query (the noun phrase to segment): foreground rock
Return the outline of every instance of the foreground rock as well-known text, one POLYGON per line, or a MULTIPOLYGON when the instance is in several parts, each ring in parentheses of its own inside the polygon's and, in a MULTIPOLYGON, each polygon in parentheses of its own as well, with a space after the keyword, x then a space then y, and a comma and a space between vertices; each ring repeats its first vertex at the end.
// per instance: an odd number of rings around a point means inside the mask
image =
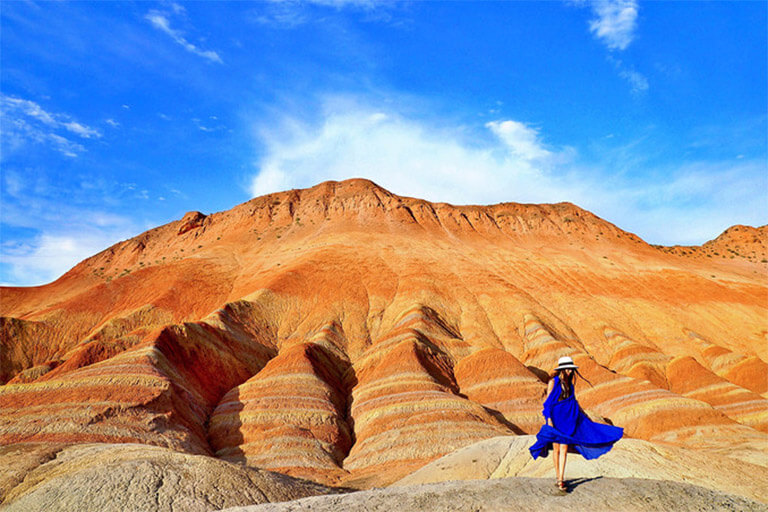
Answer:
MULTIPOLYGON (((581 480, 606 477, 615 478, 649 479, 692 484, 768 503, 768 467, 730 458, 677 447, 660 445, 641 440, 625 438, 618 442, 612 451, 596 460, 587 461, 577 454, 569 454, 566 471, 566 478, 581 480)), ((500 437, 479 442, 438 459, 399 481, 394 485, 403 486, 458 480, 494 479, 512 477, 546 477, 554 480, 554 470, 551 458, 532 460, 527 448, 534 443, 534 436, 516 436, 512 437, 500 437)), ((766 447, 755 447, 759 453, 765 454, 766 447)))
POLYGON ((768 510, 768 506, 744 498, 702 488, 694 485, 665 481, 598 477, 594 479, 571 480, 571 492, 563 496, 556 491, 552 479, 512 478, 487 481, 451 482, 357 492, 350 494, 307 498, 288 503, 278 503, 228 509, 227 512, 297 512, 301 511, 324 512, 424 511, 459 512, 473 511, 500 512, 543 510, 550 511, 599 510, 704 512, 725 510, 756 511, 768 510))
POLYGON ((0 477, 0 502, 5 512, 44 510, 48 512, 61 511, 179 511, 191 512, 216 510, 227 507, 290 500, 332 492, 329 488, 283 475, 249 468, 208 457, 177 453, 163 448, 131 444, 116 445, 103 444, 63 447, 24 445, 0 447, 0 458, 12 468, 0 477))

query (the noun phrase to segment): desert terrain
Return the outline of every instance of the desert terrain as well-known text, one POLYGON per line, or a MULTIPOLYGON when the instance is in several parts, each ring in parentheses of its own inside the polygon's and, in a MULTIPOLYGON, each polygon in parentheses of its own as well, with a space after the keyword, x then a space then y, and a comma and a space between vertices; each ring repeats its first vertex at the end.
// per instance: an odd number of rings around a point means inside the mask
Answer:
POLYGON ((124 241, 79 263, 57 281, 40 287, 0 289, 0 497, 7 510, 224 510, 308 510, 517 510, 520 503, 541 508, 602 510, 618 497, 626 510, 678 510, 765 509, 768 497, 768 227, 734 226, 701 247, 657 247, 573 204, 458 206, 398 196, 367 180, 357 179, 261 196, 226 211, 206 215, 197 211, 124 241), (572 357, 589 383, 579 381, 575 394, 592 419, 624 427, 625 436, 610 453, 594 462, 571 456, 567 471, 573 490, 568 496, 553 496, 554 473, 550 459, 532 461, 527 449, 539 427, 548 373, 564 354, 572 357))

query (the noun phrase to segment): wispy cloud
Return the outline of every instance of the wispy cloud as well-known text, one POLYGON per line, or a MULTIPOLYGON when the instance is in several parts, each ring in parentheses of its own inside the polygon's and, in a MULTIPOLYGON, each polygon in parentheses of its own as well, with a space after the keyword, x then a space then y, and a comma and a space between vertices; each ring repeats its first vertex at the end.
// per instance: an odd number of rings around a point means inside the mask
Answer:
MULTIPOLYGON (((637 0, 592 0, 589 4, 593 13, 594 17, 589 23, 590 32, 612 52, 626 50, 635 38, 637 27, 639 5, 637 0)), ((630 85, 632 94, 642 94, 649 89, 649 82, 647 77, 632 67, 627 65, 619 58, 609 55, 608 59, 615 67, 620 77, 630 85)))
POLYGON ((290 29, 304 24, 308 22, 310 17, 303 4, 293 2, 275 2, 263 4, 263 8, 253 12, 250 17, 251 21, 255 22, 259 24, 282 29, 290 29))
POLYGON ((551 157, 551 152, 545 149, 539 139, 539 135, 537 130, 520 122, 512 120, 507 120, 503 121, 493 121, 484 125, 491 130, 501 141, 505 143, 513 155, 527 161, 532 161, 545 159, 551 157))
POLYGON ((765 211, 768 186, 768 164, 762 159, 735 159, 729 160, 684 162, 680 164, 652 170, 659 178, 639 186, 622 180, 614 183, 618 187, 615 191, 603 189, 606 194, 603 198, 593 198, 596 211, 626 229, 634 230, 653 243, 672 244, 700 244, 715 237, 732 225, 739 224, 762 225, 768 223, 765 211))
MULTIPOLYGON (((370 9, 378 7, 386 6, 387 2, 372 0, 304 0, 308 3, 329 7, 340 8, 352 7, 370 9)), ((389 2, 390 5, 393 2, 389 2)))
POLYGON ((2 138, 4 149, 4 155, 24 149, 29 143, 48 145, 62 154, 69 157, 76 157, 86 150, 84 146, 65 137, 62 133, 67 132, 74 134, 83 139, 102 138, 102 133, 98 130, 73 119, 69 114, 49 112, 44 109, 36 102, 16 97, 0 94, 0 114, 2 114, 2 138))
MULTIPOLYGON (((634 169, 656 175, 657 179, 643 186, 632 180, 632 173, 617 173, 610 162, 579 162, 576 149, 546 144, 545 127, 535 129, 521 121, 507 119, 487 123, 484 143, 478 144, 476 136, 468 137, 466 128, 437 120, 433 122, 402 115, 395 111, 352 102, 347 110, 328 108, 320 123, 305 125, 300 119, 288 116, 259 132, 264 154, 256 164, 257 170, 247 183, 247 189, 254 196, 297 187, 308 187, 323 181, 362 177, 369 178, 396 193, 457 204, 487 204, 512 201, 545 203, 571 201, 654 243, 701 243, 716 236, 731 224, 765 222, 763 191, 768 188, 768 171, 765 162, 743 159, 720 162, 685 162, 662 169, 634 169)), ((644 152, 644 144, 635 149, 644 152)))
POLYGON ((318 19, 311 8, 332 9, 336 11, 346 10, 364 13, 366 21, 383 21, 387 22, 392 20, 391 11, 397 3, 374 0, 270 0, 252 13, 251 18, 255 22, 277 28, 290 29, 318 19))
POLYGON ((196 118, 192 118, 192 121, 198 129, 204 132, 213 132, 225 129, 225 127, 218 122, 218 118, 215 116, 209 116, 208 119, 209 122, 203 123, 202 119, 196 118))
POLYGON ((25 286, 46 284, 56 279, 84 259, 95 254, 123 238, 117 235, 90 230, 90 232, 74 232, 67 234, 43 233, 23 243, 17 242, 3 243, 0 250, 5 277, 3 284, 13 286, 21 285, 25 286))
POLYGON ((25 286, 44 284, 57 278, 80 261, 136 233, 137 229, 132 220, 122 215, 111 212, 98 205, 100 196, 116 194, 116 187, 84 179, 80 186, 64 190, 47 180, 43 173, 25 170, 4 169, 2 192, 3 209, 2 220, 4 234, 3 241, 0 245, 0 279, 4 284, 25 286))
POLYGON ((638 0, 593 0, 591 4, 595 17, 589 22, 590 31, 611 50, 625 50, 634 39, 638 14, 638 0))
POLYGON ((85 126, 75 121, 71 121, 63 124, 63 125, 67 130, 80 136, 84 138, 100 138, 102 135, 98 130, 85 126))
POLYGON ((646 92, 649 88, 649 82, 646 76, 632 68, 628 68, 626 64, 622 60, 609 55, 607 60, 614 65, 620 77, 627 81, 631 88, 631 92, 634 94, 640 94, 646 92))
MULTIPOLYGON (((144 17, 150 22, 152 26, 170 36, 173 40, 187 51, 204 58, 212 62, 223 64, 223 61, 216 51, 208 50, 204 50, 187 40, 182 31, 172 28, 170 20, 171 13, 156 10, 152 10, 144 17)), ((172 9, 174 14, 183 14, 185 9, 177 4, 172 4, 172 9)))
POLYGON ((51 133, 52 134, 47 134, 47 138, 52 141, 57 150, 66 156, 73 158, 78 156, 78 154, 84 152, 85 148, 80 144, 75 143, 59 135, 51 133))
POLYGON ((645 91, 649 89, 649 84, 647 78, 643 75, 633 70, 621 70, 619 74, 623 78, 628 81, 631 86, 632 93, 640 93, 645 91))

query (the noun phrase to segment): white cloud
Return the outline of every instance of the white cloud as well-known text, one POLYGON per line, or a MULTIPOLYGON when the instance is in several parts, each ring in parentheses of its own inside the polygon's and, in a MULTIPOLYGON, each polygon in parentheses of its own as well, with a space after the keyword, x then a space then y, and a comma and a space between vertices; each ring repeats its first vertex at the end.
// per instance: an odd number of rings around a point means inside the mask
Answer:
POLYGON ((317 19, 325 20, 316 16, 311 7, 340 10, 345 9, 364 13, 366 21, 383 21, 388 22, 392 20, 390 11, 398 5, 394 2, 371 0, 272 0, 263 4, 263 8, 259 9, 256 14, 251 17, 253 21, 265 25, 269 25, 273 27, 291 29, 317 19))
POLYGON ((539 139, 537 130, 517 121, 509 120, 504 121, 493 121, 486 124, 486 127, 490 129, 499 139, 507 145, 512 153, 521 159, 530 161, 545 159, 551 157, 551 152, 545 149, 539 139))
POLYGON ((110 118, 105 121, 107 124, 114 128, 116 128, 120 126, 120 123, 110 118))
POLYGON ((70 115, 59 113, 50 113, 46 111, 38 104, 32 101, 0 94, 0 107, 2 107, 3 114, 12 118, 17 117, 21 117, 37 121, 41 124, 57 129, 64 128, 85 138, 100 137, 100 131, 72 120, 70 115))
POLYGON ((84 138, 100 138, 102 135, 98 130, 85 126, 75 121, 71 121, 63 124, 63 125, 67 130, 80 136, 84 138))
POLYGON ((3 242, 0 246, 0 263, 2 279, 6 284, 21 286, 37 285, 52 281, 83 259, 137 233, 137 227, 129 217, 104 209, 103 197, 132 199, 120 184, 107 182, 97 178, 83 176, 79 184, 63 189, 58 180, 50 180, 43 170, 31 168, 3 168, 2 218, 3 242))
MULTIPOLYGON (((635 38, 635 33, 637 28, 638 4, 637 0, 594 0, 590 3, 592 11, 595 16, 589 23, 590 30, 597 39, 603 42, 610 51, 625 50, 635 38)), ((649 89, 649 82, 646 76, 632 68, 628 67, 619 59, 609 55, 608 59, 615 67, 620 77, 630 83, 632 94, 641 94, 649 89)))
MULTIPOLYGON (((170 36, 173 40, 187 51, 211 61, 224 64, 217 52, 209 50, 203 50, 191 43, 186 39, 181 31, 174 29, 170 26, 170 21, 167 14, 156 10, 151 10, 145 17, 154 27, 170 36)), ((174 13, 179 14, 184 12, 183 7, 174 4, 174 13)))
POLYGON ((189 197, 183 192, 177 189, 173 188, 169 186, 164 187, 172 194, 177 197, 179 197, 185 199, 189 199, 189 197))
MULTIPOLYGON (((199 118, 192 118, 192 121, 198 129, 204 132, 213 132, 221 130, 225 128, 223 125, 209 126, 203 124, 199 118)), ((210 116, 210 120, 215 120, 218 119, 214 116, 210 116)))
POLYGON ((4 155, 26 149, 27 144, 31 143, 49 145, 67 157, 75 157, 85 151, 85 147, 81 144, 72 141, 60 133, 69 132, 85 139, 98 138, 102 136, 101 131, 74 120, 69 114, 49 112, 33 101, 5 95, 0 93, 0 112, 3 118, 2 138, 4 149, 4 155))
POLYGON ((25 181, 18 173, 11 171, 5 171, 4 174, 5 188, 5 192, 13 196, 18 196, 24 190, 26 186, 25 181))
POLYGON ((545 149, 535 130, 520 122, 508 120, 489 123, 486 134, 489 144, 475 147, 467 141, 461 129, 440 127, 401 117, 398 113, 363 107, 349 107, 349 110, 330 109, 322 123, 317 126, 307 126, 294 119, 284 119, 276 131, 273 124, 261 133, 267 152, 258 164, 259 171, 249 182, 249 192, 255 196, 289 188, 311 186, 326 179, 341 180, 357 176, 369 178, 396 193, 416 196, 431 200, 457 203, 502 201, 520 199, 547 201, 553 199, 552 190, 541 190, 534 187, 556 159, 564 154, 545 149))
POLYGON ((649 83, 646 77, 633 69, 628 69, 622 60, 609 55, 607 59, 610 63, 612 63, 618 72, 620 77, 626 80, 630 84, 632 92, 636 94, 643 93, 649 89, 649 83))
POLYGON ((36 103, 31 101, 2 94, 0 97, 4 113, 10 112, 13 113, 19 113, 36 120, 43 124, 54 127, 58 126, 59 122, 56 121, 53 116, 44 110, 36 103))
POLYGON ((309 0, 306 2, 322 6, 333 7, 339 9, 349 7, 353 7, 370 9, 379 6, 385 5, 385 2, 370 0, 309 0))
MULTIPOLYGON (((288 189, 309 187, 326 180, 341 180, 356 177, 368 178, 397 194, 456 204, 490 204, 500 202, 546 203, 569 201, 593 212, 652 243, 701 243, 716 236, 729 226, 737 223, 758 224, 766 222, 765 208, 768 172, 764 161, 748 161, 683 163, 663 169, 635 168, 633 173, 618 173, 612 162, 577 163, 574 148, 546 146, 542 133, 519 121, 501 120, 487 124, 483 144, 468 135, 466 128, 439 121, 428 122, 394 112, 347 102, 348 108, 327 108, 321 122, 310 126, 295 118, 286 117, 258 131, 263 153, 247 185, 250 195, 255 196, 288 189), (638 182, 637 174, 656 176, 638 182)), ((635 149, 642 153, 644 145, 635 149)))
POLYGON ((14 286, 29 286, 45 284, 56 279, 84 259, 93 255, 110 246, 135 234, 137 230, 130 220, 122 216, 98 210, 78 208, 46 199, 30 199, 28 194, 22 194, 22 199, 10 198, 4 203, 3 222, 9 226, 36 230, 35 235, 4 242, 0 247, 0 262, 3 266, 4 284, 14 286))
POLYGON ((278 6, 269 7, 266 12, 253 17, 253 20, 259 24, 288 29, 296 27, 305 23, 311 18, 300 8, 282 4, 278 6))
POLYGON ((25 243, 4 243, 0 249, 2 253, 2 263, 8 266, 8 278, 5 284, 15 286, 29 286, 45 284, 54 280, 62 275, 82 260, 95 254, 124 238, 114 233, 102 233, 95 230, 88 232, 81 232, 65 234, 55 233, 44 233, 25 243))
MULTIPOLYGON (((3 267, 4 285, 15 286, 33 286, 49 283, 61 276, 81 261, 105 249, 118 242, 136 234, 136 230, 127 219, 119 219, 116 224, 114 220, 106 224, 82 222, 68 222, 63 225, 45 228, 33 237, 4 242, 0 247, 0 262, 3 267)), ((83 216, 89 215, 87 211, 82 211, 83 216)))
POLYGON ((646 91, 649 87, 649 83, 646 77, 640 73, 633 70, 623 70, 619 73, 622 78, 628 81, 631 86, 632 93, 640 93, 646 91))
POLYGON ((592 10, 596 18, 590 21, 590 31, 611 50, 623 50, 627 48, 634 38, 638 13, 638 4, 636 0, 593 0, 592 5, 592 10))
POLYGON ((612 182, 618 189, 612 191, 604 186, 604 198, 590 198, 595 212, 604 216, 624 229, 636 232, 651 243, 697 245, 714 238, 734 224, 746 224, 756 226, 768 223, 765 206, 768 202, 768 166, 765 161, 757 159, 749 161, 742 160, 726 161, 703 161, 684 163, 672 168, 654 170, 655 179, 647 179, 639 186, 622 181, 612 182))
POLYGON ((73 142, 63 137, 56 134, 48 134, 48 138, 52 141, 57 150, 66 156, 74 158, 80 153, 86 150, 82 145, 73 142))

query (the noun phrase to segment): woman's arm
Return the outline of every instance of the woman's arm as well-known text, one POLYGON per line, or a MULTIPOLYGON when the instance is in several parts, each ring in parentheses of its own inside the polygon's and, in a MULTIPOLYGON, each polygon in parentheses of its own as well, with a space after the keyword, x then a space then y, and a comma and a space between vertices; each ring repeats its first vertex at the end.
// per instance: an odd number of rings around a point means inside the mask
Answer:
MULTIPOLYGON (((547 395, 545 396, 549 397, 554 387, 554 378, 551 378, 548 383, 547 388, 547 395)), ((548 425, 553 426, 550 418, 546 417, 548 418, 545 418, 547 426, 548 425)))

